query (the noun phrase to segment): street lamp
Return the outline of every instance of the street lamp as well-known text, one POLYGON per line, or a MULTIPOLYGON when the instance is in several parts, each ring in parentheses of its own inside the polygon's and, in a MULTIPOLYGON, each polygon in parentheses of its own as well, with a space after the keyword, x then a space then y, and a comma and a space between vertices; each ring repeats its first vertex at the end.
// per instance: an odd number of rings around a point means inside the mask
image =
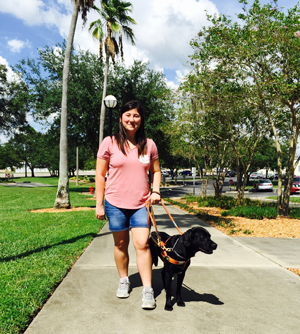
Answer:
POLYGON ((112 109, 114 109, 115 108, 117 104, 117 100, 114 96, 110 95, 109 95, 105 97, 104 102, 105 106, 109 109, 109 136, 112 136, 112 109))

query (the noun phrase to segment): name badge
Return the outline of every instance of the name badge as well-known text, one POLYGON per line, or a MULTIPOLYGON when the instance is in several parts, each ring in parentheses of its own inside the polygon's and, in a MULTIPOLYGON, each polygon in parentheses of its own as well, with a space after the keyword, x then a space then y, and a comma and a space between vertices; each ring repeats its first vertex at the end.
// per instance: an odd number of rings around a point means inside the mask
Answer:
POLYGON ((140 155, 139 159, 141 163, 148 164, 150 162, 149 157, 148 155, 140 155))

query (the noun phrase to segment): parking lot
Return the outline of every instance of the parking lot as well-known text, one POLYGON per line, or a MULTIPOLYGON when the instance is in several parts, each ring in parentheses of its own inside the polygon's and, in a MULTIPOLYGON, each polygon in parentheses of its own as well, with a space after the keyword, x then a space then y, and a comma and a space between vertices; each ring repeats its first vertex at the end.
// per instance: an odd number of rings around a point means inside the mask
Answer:
MULTIPOLYGON (((164 187, 161 191, 164 197, 182 197, 188 194, 193 194, 197 196, 202 196, 202 184, 198 177, 196 177, 195 186, 193 184, 193 177, 189 176, 182 177, 180 174, 177 178, 178 185, 172 185, 164 187), (184 185, 182 185, 182 181, 184 181, 184 185)), ((257 191, 253 188, 245 191, 245 197, 254 198, 266 198, 272 196, 277 196, 277 188, 273 188, 273 191, 257 191)), ((229 178, 225 178, 224 185, 222 191, 224 195, 229 195, 236 196, 237 192, 232 185, 230 188, 229 181, 231 180, 234 182, 238 181, 236 177, 231 177, 229 178)), ((210 179, 208 182, 207 191, 207 195, 214 195, 215 193, 212 180, 210 179)), ((166 177, 166 185, 173 179, 171 177, 166 177)), ((291 195, 294 197, 299 197, 300 195, 291 195)))

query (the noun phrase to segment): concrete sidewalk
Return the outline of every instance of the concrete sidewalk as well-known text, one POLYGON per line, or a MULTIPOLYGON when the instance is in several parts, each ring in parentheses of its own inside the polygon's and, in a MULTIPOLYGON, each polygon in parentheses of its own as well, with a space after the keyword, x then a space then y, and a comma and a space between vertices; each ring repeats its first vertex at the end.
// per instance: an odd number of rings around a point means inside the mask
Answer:
MULTIPOLYGON (((130 279, 133 291, 128 299, 119 299, 115 296, 119 280, 113 257, 113 240, 107 224, 89 246, 28 328, 25 334, 92 334, 96 333, 113 334, 128 333, 133 334, 154 333, 163 331, 170 333, 219 333, 223 334, 242 333, 300 333, 300 278, 283 267, 300 267, 299 251, 300 247, 299 239, 292 239, 234 238, 229 237, 181 210, 168 205, 171 214, 183 232, 193 226, 201 225, 211 233, 213 239, 219 246, 213 255, 198 253, 192 260, 191 266, 187 271, 183 288, 183 299, 186 303, 186 307, 180 308, 175 303, 173 312, 164 311, 165 295, 161 280, 161 267, 153 268, 153 286, 157 303, 156 310, 146 311, 141 308, 142 284, 136 267, 135 254, 132 244, 130 246, 130 279)), ((154 207, 155 214, 159 230, 172 234, 178 233, 160 204, 154 207)), ((173 291, 175 291, 175 282, 173 282, 173 291)))

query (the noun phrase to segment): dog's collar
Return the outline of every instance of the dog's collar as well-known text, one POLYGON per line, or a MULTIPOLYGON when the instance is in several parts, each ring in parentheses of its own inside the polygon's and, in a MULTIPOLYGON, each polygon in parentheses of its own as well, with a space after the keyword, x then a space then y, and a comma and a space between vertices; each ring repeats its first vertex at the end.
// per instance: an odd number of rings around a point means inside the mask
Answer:
POLYGON ((171 250, 173 252, 179 257, 184 260, 187 261, 188 259, 183 257, 175 251, 175 248, 177 243, 179 239, 178 237, 174 245, 171 250))

